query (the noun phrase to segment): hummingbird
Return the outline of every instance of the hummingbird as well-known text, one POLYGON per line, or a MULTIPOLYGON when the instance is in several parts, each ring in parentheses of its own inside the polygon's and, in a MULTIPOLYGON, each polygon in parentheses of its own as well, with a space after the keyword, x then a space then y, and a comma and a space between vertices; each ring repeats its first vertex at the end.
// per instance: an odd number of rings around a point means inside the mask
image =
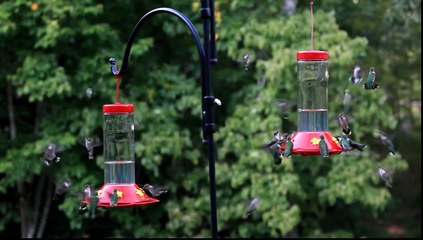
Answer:
POLYGON ((296 8, 296 1, 294 0, 285 0, 284 2, 283 9, 283 13, 288 16, 292 16, 295 12, 296 8))
POLYGON ((323 157, 329 157, 329 154, 327 145, 325 141, 324 135, 320 135, 319 147, 320 153, 323 157))
POLYGON ((358 65, 357 65, 354 67, 353 74, 354 75, 350 76, 349 81, 354 84, 359 84, 362 80, 361 67, 358 65))
POLYGON ((279 143, 275 142, 274 144, 268 147, 265 147, 265 150, 271 154, 273 158, 274 165, 280 165, 282 162, 282 157, 281 146, 279 143))
POLYGON ((382 167, 378 165, 378 170, 379 174, 384 181, 387 186, 391 188, 392 188, 392 184, 391 175, 393 172, 394 171, 388 171, 386 170, 382 167))
POLYGON ((58 184, 57 182, 53 198, 53 200, 57 200, 58 195, 61 195, 68 191, 72 184, 72 181, 69 179, 64 179, 63 181, 58 184))
POLYGON ((284 152, 282 153, 283 157, 291 157, 293 146, 293 142, 291 140, 291 136, 288 136, 286 142, 284 152))
POLYGON ((275 137, 263 146, 266 148, 268 148, 272 146, 277 143, 277 144, 282 145, 287 141, 288 134, 286 133, 280 134, 280 131, 274 131, 273 136, 275 137))
POLYGON ((289 109, 291 108, 292 104, 288 102, 282 101, 277 101, 276 105, 277 107, 282 113, 284 119, 288 119, 289 109))
POLYGON ((340 136, 335 136, 336 140, 337 139, 341 146, 344 152, 345 151, 351 151, 352 148, 350 143, 350 139, 345 135, 338 135, 340 136))
POLYGON ((53 162, 56 163, 60 161, 61 159, 57 154, 62 151, 61 147, 56 144, 52 143, 50 143, 44 150, 43 157, 43 161, 45 165, 50 166, 53 162))
POLYGON ((98 196, 94 195, 95 196, 90 196, 89 211, 92 219, 93 217, 94 219, 96 210, 99 200, 98 196))
POLYGON ((391 139, 389 139, 387 135, 383 132, 380 131, 380 138, 383 144, 387 146, 389 151, 390 155, 395 155, 395 148, 393 143, 391 139))
POLYGON ((117 193, 118 190, 115 188, 113 192, 113 193, 110 194, 109 192, 110 200, 110 206, 113 207, 117 206, 118 202, 118 198, 117 193))
POLYGON ((94 148, 102 145, 102 143, 96 136, 95 138, 91 137, 87 137, 83 140, 78 142, 82 145, 87 149, 88 153, 88 158, 90 159, 94 159, 94 148))
POLYGON ((349 141, 350 145, 351 145, 352 149, 356 149, 360 151, 363 151, 363 147, 364 149, 367 145, 359 143, 349 138, 348 137, 349 141))
POLYGON ((250 201, 249 202, 247 208, 246 216, 248 217, 257 207, 260 202, 260 201, 259 197, 256 197, 250 201))
POLYGON ((244 70, 248 71, 246 70, 248 70, 248 66, 250 62, 250 54, 248 53, 246 53, 243 58, 242 61, 244 65, 244 70))
POLYGON ((169 190, 166 187, 162 186, 153 186, 149 184, 144 184, 143 188, 144 190, 149 192, 152 196, 153 197, 157 197, 162 194, 167 192, 169 190))
MULTIPOLYGON (((92 195, 91 196, 92 191, 91 190, 91 186, 87 184, 86 184, 82 193, 82 201, 85 201, 90 200, 92 195)), ((87 208, 87 203, 81 202, 79 209, 81 211, 85 211, 87 208)))
POLYGON ((351 133, 351 129, 350 131, 348 120, 344 113, 340 113, 338 116, 338 120, 342 128, 343 133, 347 135, 350 135, 351 133))
POLYGON ((346 89, 344 95, 343 102, 344 110, 345 114, 348 114, 352 105, 352 97, 350 93, 349 89, 346 89))
POLYGON ((268 143, 264 144, 264 148, 267 148, 272 146, 279 141, 279 131, 274 131, 273 136, 274 136, 268 143))
POLYGON ((379 87, 379 86, 376 82, 376 75, 375 68, 373 67, 371 67, 368 76, 367 81, 363 86, 364 89, 369 90, 375 89, 379 87))
POLYGON ((91 98, 92 94, 93 93, 91 88, 87 88, 85 94, 87 98, 91 98))

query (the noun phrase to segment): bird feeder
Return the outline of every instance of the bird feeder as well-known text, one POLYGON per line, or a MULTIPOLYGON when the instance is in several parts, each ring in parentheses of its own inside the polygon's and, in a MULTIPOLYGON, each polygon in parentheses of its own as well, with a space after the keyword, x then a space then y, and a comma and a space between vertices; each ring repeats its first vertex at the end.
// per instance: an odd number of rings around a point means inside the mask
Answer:
MULTIPOLYGON (((328 131, 328 81, 329 77, 328 70, 328 61, 329 55, 327 51, 309 50, 297 51, 297 78, 299 83, 298 100, 298 113, 297 132, 290 136, 293 143, 292 154, 297 155, 320 155, 319 145, 320 137, 322 134, 328 147, 329 154, 338 154, 343 151, 336 139, 328 131)), ((286 145, 282 145, 280 150, 284 151, 286 145)))
POLYGON ((145 205, 159 202, 159 200, 149 197, 135 182, 135 168, 134 145, 134 106, 131 104, 122 104, 118 103, 103 105, 103 113, 104 163, 104 185, 96 192, 99 199, 98 207, 108 208, 112 207, 110 203, 110 196, 117 188, 117 205, 113 208, 126 207, 132 207, 145 205))

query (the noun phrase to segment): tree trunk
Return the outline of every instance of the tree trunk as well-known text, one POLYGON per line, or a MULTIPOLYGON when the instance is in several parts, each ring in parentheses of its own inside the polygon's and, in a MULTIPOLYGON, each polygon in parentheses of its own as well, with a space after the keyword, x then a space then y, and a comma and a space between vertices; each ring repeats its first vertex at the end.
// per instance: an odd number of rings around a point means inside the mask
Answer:
POLYGON ((26 191, 25 192, 25 188, 22 182, 18 181, 17 183, 17 187, 19 196, 20 214, 21 228, 21 238, 27 238, 27 215, 28 209, 27 202, 24 195, 26 191))
POLYGON ((11 86, 10 82, 7 82, 7 96, 8 112, 9 118, 10 134, 10 138, 12 141, 16 139, 16 126, 14 110, 13 93, 12 84, 11 86))
POLYGON ((49 176, 47 183, 48 184, 46 194, 46 200, 43 208, 43 212, 41 216, 40 223, 37 230, 36 238, 41 238, 44 232, 45 226, 47 221, 48 215, 50 208, 51 198, 53 191, 53 185, 51 181, 51 179, 49 176))

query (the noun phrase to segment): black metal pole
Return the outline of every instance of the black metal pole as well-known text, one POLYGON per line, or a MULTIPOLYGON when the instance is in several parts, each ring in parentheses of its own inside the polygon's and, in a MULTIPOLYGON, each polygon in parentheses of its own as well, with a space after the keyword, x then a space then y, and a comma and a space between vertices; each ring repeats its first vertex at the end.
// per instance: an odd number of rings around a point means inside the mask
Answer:
POLYGON ((153 16, 160 13, 168 13, 176 16, 186 24, 194 37, 198 52, 201 67, 202 107, 202 119, 203 143, 208 145, 209 176, 210 180, 210 193, 211 215, 211 229, 213 238, 217 238, 217 215, 216 198, 215 175, 215 159, 214 152, 215 147, 214 143, 213 134, 215 131, 215 127, 213 111, 215 102, 215 98, 212 94, 211 85, 211 62, 217 62, 215 46, 214 36, 210 37, 210 28, 212 28, 214 33, 214 17, 212 17, 209 2, 213 3, 213 0, 202 0, 201 15, 204 21, 204 48, 201 42, 201 40, 195 27, 189 19, 182 13, 174 9, 165 7, 153 9, 143 16, 137 23, 132 31, 127 43, 122 63, 121 69, 117 70, 115 58, 111 58, 109 61, 111 65, 111 71, 116 76, 123 77, 127 72, 129 56, 131 48, 137 33, 145 22, 153 16), (210 60, 210 46, 212 46, 213 56, 215 60, 210 60))

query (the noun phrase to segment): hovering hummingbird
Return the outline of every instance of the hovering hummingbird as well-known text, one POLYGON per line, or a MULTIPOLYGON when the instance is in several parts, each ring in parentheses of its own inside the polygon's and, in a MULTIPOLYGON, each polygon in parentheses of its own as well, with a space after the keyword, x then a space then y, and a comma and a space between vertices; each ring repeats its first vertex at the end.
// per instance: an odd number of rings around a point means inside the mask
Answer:
POLYGON ((275 131, 273 134, 274 138, 264 145, 265 148, 268 148, 272 146, 277 143, 277 144, 282 145, 287 141, 288 135, 289 134, 285 133, 281 134, 280 131, 275 131))
POLYGON ((280 165, 282 162, 282 157, 283 157, 281 149, 281 145, 276 142, 272 145, 264 148, 267 152, 271 154, 273 158, 274 165, 280 165))
POLYGON ((329 157, 329 154, 328 147, 325 141, 324 135, 320 135, 319 147, 320 153, 323 157, 329 157))
POLYGON ((92 94, 93 93, 91 88, 87 88, 85 94, 87 98, 91 98, 92 94))
POLYGON ((52 143, 50 143, 44 150, 43 156, 43 160, 44 164, 48 166, 52 164, 53 162, 56 163, 60 161, 61 159, 57 154, 61 152, 62 151, 61 147, 56 144, 52 143))
POLYGON ((277 101, 276 105, 282 113, 284 119, 288 119, 289 109, 291 108, 292 104, 287 102, 281 101, 277 101))
POLYGON ((352 97, 350 93, 349 89, 346 89, 344 94, 343 103, 344 109, 344 113, 348 115, 349 112, 351 108, 352 104, 352 97))
POLYGON ((286 0, 284 1, 283 10, 284 14, 288 16, 292 16, 295 12, 296 8, 296 1, 294 0, 286 0))
POLYGON ((348 120, 346 116, 345 117, 344 113, 340 113, 338 116, 338 120, 342 128, 343 133, 347 135, 350 135, 351 133, 351 129, 350 131, 348 120))
POLYGON ((371 67, 368 76, 367 81, 363 86, 364 89, 369 90, 378 88, 379 86, 376 82, 376 75, 375 68, 373 67, 371 67))
POLYGON ((249 202, 247 208, 246 216, 248 217, 257 207, 260 202, 260 201, 259 197, 256 197, 250 201, 249 202))
POLYGON ((358 65, 357 65, 354 67, 353 74, 354 75, 350 76, 349 81, 354 84, 359 84, 362 80, 361 67, 358 65))
POLYGON ((242 66, 245 71, 249 70, 248 69, 249 64, 251 59, 251 55, 247 52, 242 58, 237 60, 238 63, 242 66))
POLYGON ((153 186, 149 184, 144 184, 143 188, 144 190, 149 192, 152 196, 153 197, 157 197, 162 194, 167 192, 169 190, 166 187, 162 186, 153 186))
POLYGON ((59 195, 61 195, 68 191, 72 184, 72 181, 69 179, 64 179, 64 180, 58 183, 56 183, 56 186, 53 198, 53 200, 57 200, 59 195))
POLYGON ((96 138, 91 137, 87 137, 84 139, 79 141, 80 144, 84 146, 87 150, 88 152, 88 158, 90 159, 94 159, 94 148, 102 145, 102 142, 98 139, 100 138, 94 137, 96 138))
POLYGON ((391 175, 393 172, 394 171, 388 171, 386 170, 382 167, 378 165, 378 171, 381 178, 383 179, 385 183, 388 187, 392 188, 392 184, 391 175))
POLYGON ((113 193, 110 194, 109 192, 110 200, 110 206, 113 207, 117 206, 118 202, 118 198, 117 193, 118 190, 115 188, 113 192, 113 193))
POLYGON ((250 56, 248 52, 247 54, 245 54, 242 60, 244 65, 244 70, 246 70, 247 72, 250 61, 250 56))
POLYGON ((283 157, 291 157, 293 146, 293 142, 291 140, 291 136, 288 136, 286 142, 284 152, 282 153, 283 157))
POLYGON ((282 163, 282 154, 281 149, 280 147, 286 143, 288 136, 288 134, 287 133, 283 133, 281 137, 280 131, 275 131, 273 135, 275 137, 263 146, 267 152, 268 152, 273 156, 273 160, 275 165, 278 165, 282 163))
MULTIPOLYGON (((90 200, 92 195, 90 194, 92 193, 91 190, 91 186, 87 184, 87 186, 86 184, 82 193, 82 201, 85 201, 90 200)), ((81 211, 85 211, 87 209, 87 205, 89 204, 82 202, 81 203, 79 209, 81 211)))
POLYGON ((380 138, 383 144, 387 146, 390 153, 390 155, 395 155, 396 151, 395 153, 395 148, 393 143, 392 140, 388 138, 388 137, 384 132, 380 131, 380 138))

